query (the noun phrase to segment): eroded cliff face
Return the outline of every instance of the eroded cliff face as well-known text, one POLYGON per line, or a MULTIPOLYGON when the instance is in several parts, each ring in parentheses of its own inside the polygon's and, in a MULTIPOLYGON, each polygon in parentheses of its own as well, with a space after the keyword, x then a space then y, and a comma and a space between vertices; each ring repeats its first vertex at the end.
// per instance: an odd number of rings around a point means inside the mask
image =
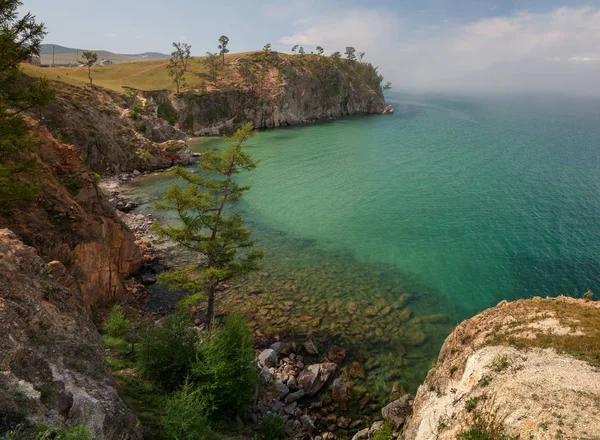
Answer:
POLYGON ((0 228, 0 430, 39 424, 70 427, 84 423, 88 425, 95 438, 110 440, 128 438, 133 439, 142 438, 138 420, 123 403, 116 392, 114 381, 105 363, 103 342, 85 308, 85 300, 77 288, 77 283, 60 261, 45 262, 34 248, 27 246, 10 230, 0 228))
POLYGON ((33 203, 26 207, 16 208, 9 213, 0 214, 0 227, 8 227, 28 245, 35 247, 46 260, 58 260, 67 267, 82 293, 85 307, 121 296, 125 293, 122 280, 138 270, 141 264, 141 254, 135 242, 135 236, 118 218, 96 183, 96 178, 84 165, 76 148, 56 141, 45 129, 36 127, 35 132, 40 144, 36 151, 39 163, 32 169, 40 183, 40 190, 33 203))
POLYGON ((122 95, 100 88, 77 87, 58 81, 52 81, 51 85, 57 91, 57 99, 43 110, 43 124, 56 138, 68 143, 73 144, 90 169, 101 174, 114 174, 122 172, 140 171, 161 169, 180 164, 191 164, 192 155, 188 145, 186 135, 161 118, 155 116, 138 107, 133 98, 122 95))
POLYGON ((212 86, 208 92, 172 94, 166 91, 139 93, 147 108, 158 110, 158 106, 171 106, 177 114, 177 127, 189 135, 200 136, 230 133, 249 121, 258 129, 282 127, 350 115, 383 113, 385 103, 377 72, 369 63, 350 62, 312 55, 301 57, 285 56, 272 52, 268 67, 263 67, 262 54, 250 54, 228 66, 229 76, 218 80, 216 87, 212 86))
POLYGON ((423 439, 456 439, 461 434, 471 433, 466 438, 519 438, 523 439, 600 438, 600 302, 561 297, 554 299, 542 299, 522 300, 509 303, 505 301, 460 324, 447 338, 441 350, 437 364, 418 391, 414 402, 413 413, 404 430, 406 440, 423 439))

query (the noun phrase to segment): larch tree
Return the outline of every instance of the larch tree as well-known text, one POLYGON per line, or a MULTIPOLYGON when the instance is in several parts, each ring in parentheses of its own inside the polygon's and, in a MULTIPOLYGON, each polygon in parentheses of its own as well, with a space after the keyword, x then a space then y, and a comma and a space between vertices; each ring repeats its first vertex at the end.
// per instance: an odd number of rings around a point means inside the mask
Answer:
POLYGON ((351 61, 355 61, 356 59, 356 49, 353 47, 346 47, 345 56, 346 54, 347 59, 351 61))
POLYGON ((82 55, 83 57, 82 64, 83 64, 87 67, 88 71, 88 77, 90 85, 90 88, 93 89, 93 82, 91 72, 91 68, 97 63, 98 59, 97 53, 92 51, 83 51, 82 55))
POLYGON ((222 66, 219 58, 219 54, 215 53, 207 52, 205 58, 204 63, 207 68, 212 79, 213 83, 216 88, 217 85, 217 78, 222 66))
POLYGON ((176 58, 179 62, 183 70, 183 72, 187 72, 187 68, 191 57, 191 45, 184 43, 180 43, 174 42, 172 46, 176 49, 171 53, 171 58, 176 58))
POLYGON ((304 55, 305 53, 305 51, 303 47, 300 47, 298 51, 298 52, 300 55, 304 55))
POLYGON ((365 52, 358 52, 358 59, 361 63, 365 55, 365 52))
POLYGON ((35 55, 39 55, 41 44, 46 33, 44 23, 36 23, 35 17, 29 12, 19 18, 18 11, 22 4, 21 0, 0 0, 0 211, 10 211, 14 205, 31 202, 41 187, 35 176, 37 158, 30 152, 38 142, 29 131, 29 127, 21 114, 36 107, 43 107, 55 98, 55 93, 50 87, 46 77, 35 81, 25 81, 20 64, 35 55))
POLYGON ((218 47, 220 51, 219 53, 222 57, 222 64, 224 67, 225 63, 225 54, 229 53, 229 48, 228 50, 227 46, 229 42, 229 38, 227 36, 223 35, 219 38, 219 43, 218 47))
POLYGON ((185 290, 190 294, 184 302, 188 307, 206 299, 206 323, 209 330, 212 326, 215 299, 219 285, 235 277, 242 276, 258 269, 258 262, 264 255, 264 251, 255 249, 251 235, 239 213, 231 213, 231 207, 238 202, 249 187, 239 185, 236 181, 236 176, 243 172, 252 171, 258 164, 243 149, 245 143, 254 133, 252 125, 246 124, 227 140, 230 145, 220 153, 210 150, 205 151, 202 160, 199 164, 200 173, 193 173, 182 167, 175 168, 174 175, 188 183, 184 188, 174 183, 164 196, 164 201, 156 205, 159 209, 169 211, 175 214, 176 222, 164 224, 156 221, 153 228, 161 237, 170 239, 183 248, 198 254, 199 263, 181 269, 162 273, 159 280, 173 288, 185 290))
POLYGON ((316 49, 318 55, 321 56, 323 55, 324 51, 324 50, 321 46, 317 46, 316 49))
POLYGON ((297 44, 293 46, 291 50, 293 52, 291 53, 296 53, 296 50, 297 52, 299 46, 297 44))

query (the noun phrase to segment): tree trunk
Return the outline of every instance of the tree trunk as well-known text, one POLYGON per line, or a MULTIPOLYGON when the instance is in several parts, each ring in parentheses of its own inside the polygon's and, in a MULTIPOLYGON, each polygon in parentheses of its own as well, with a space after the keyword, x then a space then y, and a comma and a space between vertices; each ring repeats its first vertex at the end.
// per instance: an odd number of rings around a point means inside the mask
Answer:
POLYGON ((214 307, 215 291, 214 287, 211 286, 208 296, 208 303, 206 315, 206 321, 207 329, 210 331, 212 328, 212 322, 214 314, 214 307))
POLYGON ((90 86, 93 91, 93 85, 91 73, 91 67, 88 66, 88 77, 90 82, 90 86))

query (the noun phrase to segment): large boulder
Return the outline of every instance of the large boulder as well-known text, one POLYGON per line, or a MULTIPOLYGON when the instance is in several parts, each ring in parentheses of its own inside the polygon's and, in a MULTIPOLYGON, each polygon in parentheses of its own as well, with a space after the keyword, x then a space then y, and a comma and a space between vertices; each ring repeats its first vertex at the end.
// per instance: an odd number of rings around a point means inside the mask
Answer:
POLYGON ((261 352, 258 357, 258 361, 260 366, 268 368, 275 367, 277 363, 278 358, 276 350, 271 349, 266 349, 261 352))
POLYGON ((399 429, 404 423, 406 419, 411 413, 414 400, 414 396, 408 394, 390 403, 382 409, 382 416, 386 421, 390 422, 395 429, 399 429))
POLYGON ((303 369, 298 377, 298 381, 299 387, 303 389, 306 395, 311 396, 315 394, 321 390, 327 381, 336 370, 337 367, 335 363, 322 363, 311 365, 303 369))

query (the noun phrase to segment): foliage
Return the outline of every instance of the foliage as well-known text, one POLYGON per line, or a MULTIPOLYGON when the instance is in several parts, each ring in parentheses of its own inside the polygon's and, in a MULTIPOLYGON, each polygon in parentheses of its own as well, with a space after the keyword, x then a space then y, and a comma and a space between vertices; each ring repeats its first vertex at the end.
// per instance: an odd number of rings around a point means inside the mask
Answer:
POLYGON ((174 42, 172 46, 176 49, 172 53, 167 67, 169 75, 176 87, 176 93, 180 93, 180 89, 185 86, 185 75, 191 55, 191 46, 185 43, 178 43, 174 42))
POLYGON ((192 364, 196 357, 197 334, 189 325, 189 318, 182 315, 176 314, 166 318, 162 325, 147 329, 147 333, 138 344, 138 369, 145 377, 158 383, 168 390, 172 391, 178 388, 184 381, 190 372, 192 364))
POLYGON ((293 46, 291 50, 293 52, 291 53, 296 53, 296 50, 297 52, 299 46, 297 44, 293 46))
POLYGON ((583 296, 586 301, 591 301, 593 296, 593 294, 591 290, 589 290, 585 292, 583 296))
POLYGON ((159 104, 157 110, 157 116, 165 120, 173 126, 178 120, 178 116, 177 112, 173 106, 170 101, 164 101, 159 104))
MULTIPOLYGON (((219 60, 219 55, 216 53, 207 52, 204 62, 205 65, 208 69, 214 85, 216 88, 217 84, 217 78, 221 70, 222 66, 221 62, 219 60)), ((224 61, 223 64, 224 66, 224 61)))
POLYGON ((283 440, 286 436, 282 417, 278 414, 270 414, 265 418, 264 418, 260 426, 260 430, 264 440, 283 440))
POLYGON ((30 432, 22 427, 19 427, 0 436, 0 440, 15 440, 20 439, 43 440, 47 440, 51 439, 56 440, 91 440, 94 438, 91 433, 87 425, 83 424, 67 429, 49 429, 44 427, 36 432, 30 432))
POLYGON ((90 84, 90 86, 93 90, 93 82, 91 74, 91 67, 95 64, 97 63, 98 59, 97 53, 96 52, 88 51, 83 51, 82 55, 83 57, 82 64, 83 64, 87 67, 88 71, 88 77, 90 84))
POLYGON ((348 60, 353 61, 357 60, 356 59, 356 49, 353 47, 346 47, 345 54, 348 60))
POLYGON ((391 89, 392 87, 392 83, 388 81, 382 88, 382 90, 387 91, 391 89))
POLYGON ((222 64, 224 67, 225 63, 225 54, 229 53, 229 48, 228 50, 227 46, 229 42, 229 38, 227 36, 223 35, 219 38, 219 43, 218 47, 220 51, 219 53, 222 57, 222 64))
POLYGON ((318 55, 322 56, 324 52, 324 50, 321 46, 317 46, 316 49, 318 55))
POLYGON ((55 96, 46 79, 42 78, 37 81, 26 81, 22 73, 20 63, 39 53, 41 43, 46 33, 44 23, 38 24, 31 13, 27 13, 19 19, 17 11, 22 4, 21 0, 5 0, 0 3, 0 170, 0 211, 9 212, 13 206, 31 202, 41 187, 36 180, 36 158, 26 153, 37 144, 20 114, 30 109, 47 105, 55 96))
POLYGON ((242 414, 251 403, 257 381, 257 374, 254 363, 253 339, 246 321, 238 315, 231 315, 226 317, 223 327, 212 334, 210 338, 199 346, 198 358, 193 366, 191 375, 206 403, 207 414, 212 417, 222 417, 242 414))
POLYGON ((130 321, 126 318, 122 310, 121 304, 115 304, 107 320, 104 325, 104 330, 106 334, 114 338, 124 338, 128 333, 130 329, 131 325, 130 321))
POLYGON ((386 421, 377 432, 373 435, 372 440, 391 440, 392 438, 393 430, 392 432, 392 427, 390 423, 386 421))
POLYGON ((195 387, 190 382, 186 381, 178 392, 168 399, 165 408, 162 424, 165 438, 175 440, 194 440, 205 439, 209 430, 209 421, 206 414, 206 402, 203 396, 201 390, 195 387))
POLYGON ((206 320, 209 330, 212 322, 215 295, 219 284, 237 276, 243 275, 258 269, 258 260, 263 257, 264 252, 253 250, 254 243, 250 232, 244 225, 243 218, 237 213, 227 216, 225 212, 226 208, 236 203, 249 188, 241 186, 235 181, 235 176, 245 171, 252 171, 258 165, 243 149, 246 140, 254 134, 252 124, 247 124, 228 139, 230 146, 220 153, 207 150, 203 152, 203 160, 199 163, 200 173, 193 173, 182 167, 175 168, 173 175, 187 182, 186 188, 174 183, 164 196, 164 201, 156 205, 158 209, 171 211, 176 214, 178 223, 164 224, 156 222, 153 229, 160 237, 170 239, 182 247, 203 257, 199 263, 174 271, 162 273, 158 280, 174 288, 186 290, 196 298, 207 296, 207 307, 206 320))

